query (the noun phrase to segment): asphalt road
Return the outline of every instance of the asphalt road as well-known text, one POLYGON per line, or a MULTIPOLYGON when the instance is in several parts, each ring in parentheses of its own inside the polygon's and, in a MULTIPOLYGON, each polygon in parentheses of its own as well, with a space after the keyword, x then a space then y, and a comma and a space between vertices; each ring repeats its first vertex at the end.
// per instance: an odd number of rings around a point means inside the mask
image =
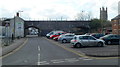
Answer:
MULTIPOLYGON (((82 57, 74 53, 62 48, 54 43, 48 40, 47 40, 43 37, 28 37, 28 41, 21 49, 14 53, 2 59, 2 64, 5 65, 118 65, 118 61, 117 57, 116 59, 95 59, 87 58, 82 56, 82 57)), ((70 48, 69 46, 68 48, 70 48)))

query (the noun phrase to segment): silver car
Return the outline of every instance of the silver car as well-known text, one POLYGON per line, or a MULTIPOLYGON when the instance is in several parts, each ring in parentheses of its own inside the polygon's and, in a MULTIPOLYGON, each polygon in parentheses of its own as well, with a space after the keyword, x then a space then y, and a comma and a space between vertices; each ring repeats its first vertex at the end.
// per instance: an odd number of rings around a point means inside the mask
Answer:
POLYGON ((67 34, 61 35, 58 37, 58 41, 63 42, 61 43, 66 43, 71 41, 75 35, 76 34, 68 33, 67 34))
POLYGON ((80 48, 78 47, 89 46, 97 46, 101 47, 105 46, 105 42, 103 40, 97 39, 95 37, 88 35, 78 35, 74 36, 75 37, 71 40, 71 44, 74 46, 72 47, 77 47, 80 48))

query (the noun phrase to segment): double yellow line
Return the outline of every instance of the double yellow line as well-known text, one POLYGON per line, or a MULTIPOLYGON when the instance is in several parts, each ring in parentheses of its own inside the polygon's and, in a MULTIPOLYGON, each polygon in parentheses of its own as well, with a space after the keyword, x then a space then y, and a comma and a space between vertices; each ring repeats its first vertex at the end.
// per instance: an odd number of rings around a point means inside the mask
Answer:
POLYGON ((92 59, 120 59, 120 57, 96 57, 86 56, 86 55, 76 51, 68 48, 64 46, 59 44, 60 43, 54 42, 52 40, 45 38, 47 40, 58 46, 63 48, 64 49, 77 55, 81 57, 92 59))
POLYGON ((23 47, 27 42, 28 40, 28 38, 22 43, 23 44, 11 52, 3 56, 0 56, 0 59, 2 59, 12 54, 13 54, 23 47))

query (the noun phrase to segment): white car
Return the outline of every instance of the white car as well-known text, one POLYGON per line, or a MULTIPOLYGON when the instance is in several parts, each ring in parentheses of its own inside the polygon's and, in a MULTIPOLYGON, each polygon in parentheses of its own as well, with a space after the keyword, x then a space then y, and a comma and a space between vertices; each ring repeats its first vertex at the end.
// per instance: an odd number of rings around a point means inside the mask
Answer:
POLYGON ((78 35, 74 36, 74 37, 71 41, 72 46, 74 47, 78 47, 79 49, 79 47, 88 46, 97 46, 101 47, 105 46, 105 42, 103 40, 97 39, 95 37, 88 35, 78 35))

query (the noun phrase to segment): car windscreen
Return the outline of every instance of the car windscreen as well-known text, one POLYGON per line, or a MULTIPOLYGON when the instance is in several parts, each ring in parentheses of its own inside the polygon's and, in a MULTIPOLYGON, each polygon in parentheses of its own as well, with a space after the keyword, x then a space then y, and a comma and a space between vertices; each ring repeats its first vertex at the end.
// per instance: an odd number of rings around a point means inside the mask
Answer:
POLYGON ((110 37, 110 35, 104 35, 106 36, 102 36, 105 37, 110 37))
POLYGON ((54 33, 52 32, 48 33, 51 35, 54 33))

